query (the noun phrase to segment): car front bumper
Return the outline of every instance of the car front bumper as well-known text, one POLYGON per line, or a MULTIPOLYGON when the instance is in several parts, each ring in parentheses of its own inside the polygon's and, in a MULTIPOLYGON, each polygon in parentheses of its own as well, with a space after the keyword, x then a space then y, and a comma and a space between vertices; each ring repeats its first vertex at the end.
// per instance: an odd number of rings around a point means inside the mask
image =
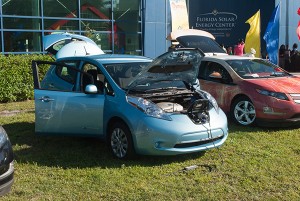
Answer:
POLYGON ((12 184, 13 186, 14 180, 14 165, 12 161, 8 166, 8 168, 6 172, 1 175, 0 176, 0 196, 2 196, 6 194, 10 191, 12 184))
POLYGON ((203 151, 221 146, 224 143, 228 136, 227 118, 221 109, 218 114, 215 112, 210 112, 211 119, 209 123, 203 124, 195 124, 190 120, 188 116, 180 114, 178 115, 172 115, 172 121, 170 121, 148 117, 140 120, 137 125, 137 128, 133 136, 136 151, 138 154, 151 155, 173 155, 197 152, 203 151))

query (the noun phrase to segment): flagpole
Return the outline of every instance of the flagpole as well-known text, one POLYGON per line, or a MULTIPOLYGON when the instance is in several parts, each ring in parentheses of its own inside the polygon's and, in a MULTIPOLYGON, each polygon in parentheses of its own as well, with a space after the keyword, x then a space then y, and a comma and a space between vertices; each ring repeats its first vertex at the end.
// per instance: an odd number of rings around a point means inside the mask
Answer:
MULTIPOLYGON (((260 29, 259 30, 260 34, 259 32, 260 40, 260 51, 259 49, 260 53, 260 57, 262 57, 262 56, 261 52, 262 54, 261 49, 261 15, 259 21, 260 19, 260 29)), ((260 8, 259 11, 260 13, 260 8)))
POLYGON ((289 5, 289 0, 286 0, 286 39, 285 44, 288 45, 289 39, 288 24, 289 26, 289 11, 288 13, 289 5))

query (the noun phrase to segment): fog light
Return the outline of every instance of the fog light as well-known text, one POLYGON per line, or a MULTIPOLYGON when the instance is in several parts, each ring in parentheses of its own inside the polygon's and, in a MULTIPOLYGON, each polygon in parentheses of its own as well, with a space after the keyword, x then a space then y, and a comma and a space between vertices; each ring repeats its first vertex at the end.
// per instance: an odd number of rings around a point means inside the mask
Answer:
POLYGON ((263 112, 266 113, 273 113, 273 111, 274 113, 273 108, 269 107, 263 107, 263 112))

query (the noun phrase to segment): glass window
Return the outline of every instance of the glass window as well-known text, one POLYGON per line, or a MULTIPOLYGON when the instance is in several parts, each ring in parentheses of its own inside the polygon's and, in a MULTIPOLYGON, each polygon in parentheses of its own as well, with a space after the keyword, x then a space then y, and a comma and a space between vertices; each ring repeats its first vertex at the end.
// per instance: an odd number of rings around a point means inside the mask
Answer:
POLYGON ((57 66, 56 69, 56 73, 58 77, 59 77, 65 81, 69 83, 74 85, 76 80, 77 72, 77 71, 69 67, 63 66, 57 66))
POLYGON ((4 32, 4 51, 7 52, 25 52, 29 51, 34 52, 40 52, 41 50, 41 33, 37 32, 26 32, 18 31, 14 31, 12 32, 4 32))
POLYGON ((122 53, 141 55, 142 40, 140 0, 102 0, 100 1, 92 0, 4 0, 0 1, 0 5, 2 2, 2 15, 9 15, 3 18, 3 26, 4 32, 2 36, 2 52, 43 52, 42 47, 41 33, 48 34, 52 32, 59 31, 85 35, 94 40, 101 48, 106 53, 122 53), (44 11, 42 16, 40 11, 44 11), (114 22, 114 28, 111 27, 114 22))
POLYGON ((97 87, 98 93, 103 93, 104 84, 105 78, 102 72, 94 65, 89 63, 85 63, 83 67, 83 71, 89 74, 91 76, 89 76, 86 74, 82 74, 82 91, 84 91, 85 87, 89 84, 93 84, 97 87))
POLYGON ((116 21, 119 20, 134 21, 134 23, 137 23, 139 21, 140 21, 139 9, 140 5, 140 1, 138 0, 115 0, 113 1, 117 3, 114 3, 114 17, 116 21))
POLYGON ((2 0, 2 10, 4 15, 12 15, 31 16, 40 16, 39 9, 39 0, 2 0))
MULTIPOLYGON (((81 5, 80 8, 81 14, 81 18, 98 19, 104 20, 109 19, 111 19, 111 15, 112 11, 111 6, 111 0, 104 0, 100 1, 90 0, 82 0, 80 1, 81 5)), ((116 2, 119 0, 113 0, 116 2)))
POLYGON ((93 32, 85 32, 85 34, 84 35, 90 38, 95 41, 97 45, 105 52, 111 52, 112 48, 111 35, 111 33, 107 33, 93 32))
POLYGON ((78 6, 77 0, 43 0, 44 14, 44 16, 51 17, 59 17, 74 18, 78 18, 78 11, 77 4, 78 6))
MULTIPOLYGON (((76 68, 77 62, 68 62, 68 64, 66 65, 61 63, 52 65, 44 78, 41 82, 41 89, 51 90, 66 91, 74 91, 74 87, 76 82, 76 78, 78 73, 78 71, 76 68), (55 72, 56 76, 52 73, 55 72)), ((39 69, 41 69, 40 66, 39 64, 39 69)), ((47 64, 45 65, 49 65, 51 64, 47 64)))
POLYGON ((141 45, 141 35, 139 34, 133 34, 121 33, 117 33, 116 37, 115 38, 115 53, 123 53, 128 54, 139 55, 141 54, 140 49, 141 45))
POLYGON ((141 32, 140 15, 139 9, 140 5, 140 1, 134 0, 120 0, 118 4, 114 8, 114 16, 116 21, 114 29, 116 33, 114 44, 115 53, 122 53, 138 55, 142 53, 141 50, 141 36, 139 33, 141 32))
POLYGON ((90 21, 82 20, 81 22, 81 26, 82 30, 89 31, 111 31, 111 21, 90 21))
POLYGON ((28 18, 3 18, 3 23, 4 29, 31 29, 40 30, 40 20, 38 19, 28 18))
POLYGON ((63 19, 58 20, 56 19, 54 20, 46 19, 44 21, 44 29, 47 30, 64 30, 62 31, 72 32, 76 30, 79 30, 78 20, 70 19, 71 20, 63 19))

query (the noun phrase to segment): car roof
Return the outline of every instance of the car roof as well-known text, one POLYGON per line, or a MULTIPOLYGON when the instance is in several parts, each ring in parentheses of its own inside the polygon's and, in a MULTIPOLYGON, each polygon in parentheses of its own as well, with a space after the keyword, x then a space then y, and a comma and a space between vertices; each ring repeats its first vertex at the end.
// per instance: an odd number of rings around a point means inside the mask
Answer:
POLYGON ((205 60, 225 60, 223 61, 230 60, 245 60, 256 59, 260 59, 262 58, 248 57, 244 56, 230 55, 219 55, 215 56, 206 56, 202 59, 205 60))
POLYGON ((95 60, 100 63, 111 63, 130 62, 151 62, 152 60, 153 59, 143 56, 134 55, 118 54, 101 54, 97 55, 93 55, 81 56, 68 57, 60 59, 58 59, 58 61, 63 60, 95 60))

